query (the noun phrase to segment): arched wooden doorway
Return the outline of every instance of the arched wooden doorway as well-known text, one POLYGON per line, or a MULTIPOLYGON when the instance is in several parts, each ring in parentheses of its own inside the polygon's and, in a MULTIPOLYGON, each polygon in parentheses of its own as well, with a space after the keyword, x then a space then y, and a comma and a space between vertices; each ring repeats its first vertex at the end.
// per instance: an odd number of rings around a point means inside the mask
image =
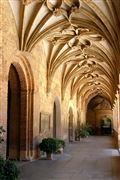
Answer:
POLYGON ((21 97, 20 90, 21 88, 19 76, 14 66, 12 65, 11 65, 9 73, 8 90, 8 115, 7 132, 7 157, 11 159, 19 159, 20 155, 20 114, 21 110, 20 105, 21 100, 20 95, 21 97))
POLYGON ((68 127, 69 125, 68 130, 69 138, 69 142, 72 142, 74 140, 73 129, 73 111, 71 107, 70 106, 69 113, 69 123, 68 127))
POLYGON ((61 111, 59 99, 56 97, 54 102, 53 113, 53 137, 56 138, 61 138, 61 111))
POLYGON ((6 157, 10 159, 14 159, 21 160, 29 159, 31 155, 30 152, 32 149, 32 135, 33 137, 32 130, 33 126, 32 121, 32 102, 33 97, 31 93, 30 94, 30 89, 28 89, 28 85, 23 71, 19 64, 11 64, 9 71, 8 84, 8 102, 7 131, 7 140, 6 157))

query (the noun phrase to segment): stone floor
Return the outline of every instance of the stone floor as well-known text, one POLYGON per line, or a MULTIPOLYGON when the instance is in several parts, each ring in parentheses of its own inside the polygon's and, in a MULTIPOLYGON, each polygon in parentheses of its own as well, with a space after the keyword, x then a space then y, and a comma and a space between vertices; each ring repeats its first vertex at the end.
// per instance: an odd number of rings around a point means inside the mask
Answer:
POLYGON ((120 157, 118 152, 115 148, 115 146, 112 137, 102 136, 99 136, 95 137, 90 137, 80 141, 81 142, 75 142, 71 144, 67 145, 63 154, 61 155, 54 155, 53 159, 55 159, 53 161, 47 160, 40 160, 29 162, 20 163, 19 166, 21 170, 21 175, 20 180, 120 180, 120 157))

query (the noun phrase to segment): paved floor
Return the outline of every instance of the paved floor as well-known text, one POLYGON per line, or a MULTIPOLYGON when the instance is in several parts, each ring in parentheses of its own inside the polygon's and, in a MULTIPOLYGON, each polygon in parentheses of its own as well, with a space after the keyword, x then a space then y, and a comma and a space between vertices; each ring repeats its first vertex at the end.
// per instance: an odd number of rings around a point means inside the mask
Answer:
POLYGON ((54 160, 53 161, 47 160, 41 160, 30 162, 22 163, 20 164, 21 174, 20 180, 120 180, 120 158, 118 152, 115 148, 115 146, 112 137, 108 137, 104 136, 100 137, 99 136, 97 137, 90 137, 84 140, 81 140, 81 142, 75 142, 67 146, 63 154, 54 156, 54 160))

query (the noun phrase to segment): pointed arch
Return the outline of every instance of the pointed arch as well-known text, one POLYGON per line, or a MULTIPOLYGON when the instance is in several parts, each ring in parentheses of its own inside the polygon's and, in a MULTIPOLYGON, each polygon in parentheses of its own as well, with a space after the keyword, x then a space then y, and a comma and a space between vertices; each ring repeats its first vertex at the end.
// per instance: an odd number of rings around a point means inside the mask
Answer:
POLYGON ((16 159, 23 160, 28 159, 32 156, 33 144, 33 93, 34 87, 32 74, 31 69, 27 60, 24 56, 20 55, 16 56, 15 60, 10 64, 8 78, 8 106, 7 121, 7 141, 6 156, 10 158, 11 159, 16 159))

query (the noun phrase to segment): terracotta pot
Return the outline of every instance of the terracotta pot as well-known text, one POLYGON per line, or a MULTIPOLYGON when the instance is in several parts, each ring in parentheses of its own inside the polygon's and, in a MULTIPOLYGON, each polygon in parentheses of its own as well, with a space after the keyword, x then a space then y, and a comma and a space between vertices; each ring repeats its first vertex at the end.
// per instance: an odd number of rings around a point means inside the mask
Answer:
POLYGON ((51 157, 51 153, 46 153, 46 156, 47 160, 51 160, 52 158, 51 157))

